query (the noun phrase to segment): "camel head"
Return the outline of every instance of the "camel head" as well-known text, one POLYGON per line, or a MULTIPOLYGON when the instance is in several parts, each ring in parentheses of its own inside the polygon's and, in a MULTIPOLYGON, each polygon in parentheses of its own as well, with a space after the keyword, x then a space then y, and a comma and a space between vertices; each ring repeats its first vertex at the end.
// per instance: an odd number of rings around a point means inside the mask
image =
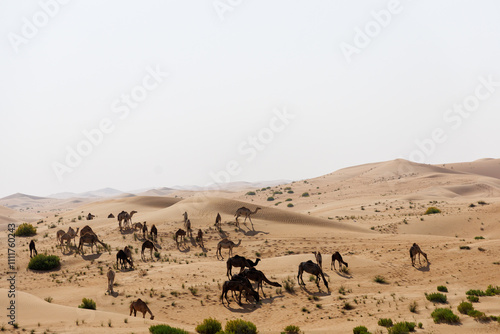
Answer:
POLYGON ((134 215, 134 214, 138 212, 134 210, 135 211, 131 211, 130 216, 134 215))
POLYGON ((240 245, 242 240, 240 239, 236 245, 235 243, 235 247, 241 246, 240 245))

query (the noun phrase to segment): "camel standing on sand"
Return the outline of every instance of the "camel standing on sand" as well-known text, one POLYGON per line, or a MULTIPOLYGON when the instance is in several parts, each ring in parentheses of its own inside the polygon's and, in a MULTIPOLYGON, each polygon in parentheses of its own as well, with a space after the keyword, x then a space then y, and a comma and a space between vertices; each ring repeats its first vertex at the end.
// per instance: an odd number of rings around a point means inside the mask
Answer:
POLYGON ((241 239, 239 240, 237 244, 236 244, 232 241, 231 241, 226 238, 224 238, 217 244, 217 248, 216 255, 218 260, 219 256, 219 254, 222 260, 225 259, 222 257, 221 250, 222 248, 229 249, 229 255, 231 258, 232 254, 232 251, 233 247, 237 247, 240 246, 241 242, 241 239))
POLYGON ((78 249, 79 250, 83 253, 83 244, 85 243, 90 244, 91 250, 93 253, 93 248, 94 244, 99 243, 105 248, 106 248, 106 246, 103 242, 99 240, 96 234, 92 233, 86 233, 80 237, 78 249))
POLYGON ((187 212, 184 212, 183 215, 184 226, 186 229, 187 220, 188 222, 188 216, 187 212))
POLYGON ((203 233, 201 229, 199 229, 196 239, 196 242, 203 248, 204 248, 203 237, 203 233))
POLYGON ((63 246, 64 244, 65 241, 66 243, 66 249, 71 246, 71 242, 72 238, 70 234, 68 233, 64 233, 60 238, 60 245, 63 246))
POLYGON ((114 281, 115 277, 115 273, 110 267, 107 274, 108 289, 107 290, 108 293, 112 294, 114 293, 113 288, 114 281))
POLYGON ((189 219, 188 219, 186 223, 186 228, 187 234, 185 235, 192 238, 192 232, 191 223, 189 219))
POLYGON ((120 212, 117 217, 118 223, 119 221, 119 227, 121 231, 122 229, 122 219, 124 222, 123 228, 127 228, 132 225, 132 216, 138 212, 134 210, 129 214, 128 212, 124 211, 120 212))
POLYGON ((60 243, 60 240, 61 236, 65 234, 66 232, 63 230, 61 229, 57 231, 56 235, 57 243, 60 243))
POLYGON ((227 261, 227 275, 229 279, 232 275, 232 267, 240 267, 240 274, 246 268, 244 267, 252 268, 256 266, 259 262, 262 259, 258 258, 257 258, 255 262, 253 262, 249 259, 247 259, 244 257, 237 255, 233 256, 235 257, 230 257, 227 261))
POLYGON ((319 265, 322 270, 322 256, 320 252, 321 251, 313 251, 313 253, 315 256, 317 264, 319 265))
POLYGON ((31 240, 29 244, 30 258, 32 258, 32 253, 36 254, 35 255, 35 256, 38 255, 35 245, 35 244, 34 240, 31 240))
POLYGON ((76 231, 71 227, 69 227, 67 234, 69 234, 71 238, 74 242, 76 247, 76 241, 75 239, 78 234, 79 228, 79 226, 76 231))
POLYGON ((410 249, 410 254, 412 265, 413 266, 415 266, 415 260, 418 253, 419 260, 419 264, 421 264, 420 259, 420 255, 421 253, 424 257, 428 265, 428 263, 427 254, 422 251, 419 246, 415 243, 414 243, 410 249))
POLYGON ((137 230, 142 231, 143 224, 139 222, 138 223, 134 223, 132 226, 132 228, 135 230, 133 231, 137 230))
POLYGON ((260 300, 258 292, 254 290, 251 284, 247 278, 243 276, 239 275, 235 275, 229 281, 225 281, 222 288, 222 293, 220 299, 224 306, 224 296, 226 300, 229 307, 229 303, 227 296, 228 291, 235 291, 239 292, 239 296, 237 301, 238 305, 241 305, 241 296, 243 291, 245 291, 247 296, 253 296, 257 304, 260 300))
POLYGON ((143 239, 146 239, 146 236, 148 232, 148 230, 146 222, 146 220, 143 224, 142 229, 143 235, 143 239))
POLYGON ((95 234, 91 227, 88 225, 87 225, 81 230, 80 231, 80 237, 86 234, 95 234))
POLYGON ((298 269, 298 273, 297 278, 299 285, 304 285, 305 287, 305 284, 302 277, 304 271, 308 273, 316 276, 316 283, 318 287, 318 289, 320 289, 319 285, 320 277, 319 278, 320 274, 326 287, 329 290, 328 284, 321 269, 319 265, 310 260, 306 262, 301 262, 298 269), (300 282, 299 280, 300 277, 300 282))
POLYGON ((214 225, 219 231, 221 228, 221 217, 219 212, 216 217, 215 223, 214 225))
POLYGON ((333 265, 333 269, 336 270, 335 263, 335 261, 338 261, 339 263, 339 270, 343 269, 342 268, 342 264, 345 265, 346 269, 348 267, 348 263, 343 261, 341 254, 338 251, 333 254, 332 255, 331 266, 331 270, 333 265))
POLYGON ((132 315, 132 311, 134 313, 134 317, 136 317, 137 310, 138 311, 143 313, 143 318, 145 318, 145 314, 148 313, 152 316, 151 317, 150 319, 153 320, 154 318, 154 316, 150 310, 145 302, 143 302, 140 298, 137 301, 133 301, 130 306, 130 316, 132 315))
POLYGON ((238 217, 243 216, 245 216, 244 224, 245 223, 247 218, 249 219, 253 226, 253 223, 250 216, 254 214, 259 210, 262 208, 258 207, 253 212, 249 209, 245 207, 242 207, 238 209, 235 214, 236 220, 236 227, 237 225, 239 228, 239 224, 238 217))
POLYGON ((111 213, 110 213, 107 218, 109 219, 110 218, 115 218, 115 216, 111 213))
POLYGON ((87 220, 93 220, 94 217, 95 219, 95 215, 94 215, 90 213, 88 213, 87 218, 87 220))
POLYGON ((184 230, 180 229, 178 229, 175 234, 175 242, 176 240, 177 247, 179 247, 179 243, 178 238, 180 237, 182 242, 186 243, 185 242, 184 237, 186 236, 186 232, 184 230))
POLYGON ((116 265, 118 270, 118 264, 120 260, 120 264, 121 268, 125 267, 125 269, 127 268, 126 264, 129 263, 129 264, 132 269, 133 265, 133 262, 131 258, 129 260, 129 255, 128 257, 124 250, 120 250, 117 252, 116 259, 116 265))
POLYGON ((273 282, 267 279, 263 272, 258 270, 254 268, 250 268, 248 269, 244 269, 241 273, 242 275, 246 277, 250 280, 255 281, 257 284, 257 293, 260 287, 265 298, 265 294, 263 288, 263 283, 261 282, 265 282, 268 284, 272 286, 278 287, 282 287, 282 285, 276 282, 273 282))
POLYGON ((155 246, 150 240, 147 240, 143 242, 142 246, 141 255, 141 260, 142 258, 144 262, 145 261, 144 256, 144 252, 146 248, 149 248, 150 250, 151 259, 154 260, 153 257, 152 253, 153 249, 157 252, 158 250, 155 246))
POLYGON ((154 241, 158 240, 157 239, 157 234, 158 232, 156 226, 154 224, 151 226, 150 233, 150 238, 154 241))

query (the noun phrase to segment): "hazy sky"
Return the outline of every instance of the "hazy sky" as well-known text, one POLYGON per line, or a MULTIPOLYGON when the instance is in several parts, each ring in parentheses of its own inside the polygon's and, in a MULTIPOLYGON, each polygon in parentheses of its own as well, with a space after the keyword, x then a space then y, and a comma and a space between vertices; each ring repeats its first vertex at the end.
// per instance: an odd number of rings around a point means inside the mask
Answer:
POLYGON ((62 1, 50 0, 28 1, 6 0, 0 2, 0 107, 2 118, 0 125, 0 197, 19 192, 41 196, 64 191, 81 192, 110 186, 125 191, 141 188, 192 184, 203 185, 217 181, 300 179, 319 176, 347 166, 401 158, 428 163, 467 161, 498 156, 500 113, 500 1, 241 1, 237 0, 171 1, 62 1))

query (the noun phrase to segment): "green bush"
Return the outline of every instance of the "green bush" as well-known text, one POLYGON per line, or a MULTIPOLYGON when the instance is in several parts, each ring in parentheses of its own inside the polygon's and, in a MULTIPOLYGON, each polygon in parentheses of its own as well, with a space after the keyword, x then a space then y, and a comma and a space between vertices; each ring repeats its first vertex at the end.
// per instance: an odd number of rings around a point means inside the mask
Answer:
POLYGON ((446 286, 438 286, 437 289, 437 291, 444 292, 448 292, 448 290, 446 286))
POLYGON ((447 296, 441 293, 432 293, 430 294, 426 294, 426 297, 428 301, 439 303, 446 303, 447 301, 447 296))
POLYGON ((464 301, 465 302, 461 302, 457 308, 458 311, 462 314, 468 314, 469 311, 474 310, 474 308, 472 304, 464 301))
POLYGON ((31 236, 36 235, 36 227, 33 226, 33 225, 26 223, 21 223, 23 224, 19 225, 14 234, 16 236, 31 236))
POLYGON ((56 268, 60 266, 60 259, 58 256, 52 255, 39 254, 30 259, 28 266, 29 269, 36 270, 50 270, 56 268))
POLYGON ((430 207, 426 210, 425 215, 433 214, 440 213, 441 213, 441 210, 435 207, 430 207))
POLYGON ((431 313, 431 317, 433 318, 435 323, 448 323, 452 324, 455 323, 459 323, 460 321, 459 317, 453 313, 451 309, 445 308, 437 308, 431 313))
POLYGON ((245 194, 247 195, 249 195, 252 196, 257 194, 253 191, 250 191, 245 194))
POLYGON ((408 333, 414 331, 414 329, 416 326, 416 324, 412 322, 401 322, 394 324, 395 325, 391 328, 388 328, 388 334, 403 334, 408 333))
POLYGON ((225 332, 229 333, 240 334, 257 334, 257 329, 255 325, 253 323, 245 321, 241 319, 236 319, 234 320, 230 320, 226 323, 225 328, 225 332))
POLYGON ((283 332, 280 333, 283 334, 300 334, 301 332, 301 331, 299 327, 300 326, 290 325, 286 327, 285 328, 283 332))
POLYGON ((295 206, 291 203, 289 203, 288 202, 287 207, 293 207, 295 206))
POLYGON ((292 190, 287 191, 288 194, 292 194, 295 192, 292 190))
POLYGON ((489 296, 499 295, 500 293, 500 287, 496 286, 497 287, 493 287, 492 285, 489 285, 485 292, 486 295, 489 296))
POLYGON ((468 298, 467 299, 471 302, 475 303, 479 302, 479 297, 478 297, 474 295, 470 295, 466 297, 468 298))
POLYGON ((482 296, 486 296, 486 293, 485 292, 481 290, 477 290, 471 289, 466 292, 466 295, 479 296, 477 297, 482 296))
POLYGON ((310 196, 308 192, 305 192, 300 196, 305 197, 309 197, 310 196))
POLYGON ((82 304, 78 306, 78 308, 89 309, 96 310, 96 303, 91 299, 83 298, 82 300, 82 304))
POLYGON ((209 318, 208 319, 204 319, 204 321, 195 328, 195 329, 197 333, 206 334, 215 334, 220 331, 222 330, 222 326, 220 322, 215 319, 209 318))
POLYGON ((369 334, 371 333, 367 331, 369 330, 364 326, 360 326, 353 328, 353 334, 369 334))
POLYGON ((387 327, 391 327, 393 324, 392 319, 388 318, 382 318, 378 320, 378 325, 380 326, 387 327))
POLYGON ((473 309, 468 311, 467 315, 474 318, 475 320, 484 321, 487 319, 490 319, 483 312, 476 310, 473 309))
POLYGON ((149 329, 150 333, 155 334, 189 334, 188 332, 182 329, 178 328, 171 327, 167 325, 153 325, 155 326, 150 326, 149 329))
POLYGON ((275 200, 274 197, 269 197, 268 196, 267 201, 274 201, 275 200))
POLYGON ((379 275, 378 275, 374 277, 374 282, 381 284, 385 284, 387 283, 384 277, 379 275))

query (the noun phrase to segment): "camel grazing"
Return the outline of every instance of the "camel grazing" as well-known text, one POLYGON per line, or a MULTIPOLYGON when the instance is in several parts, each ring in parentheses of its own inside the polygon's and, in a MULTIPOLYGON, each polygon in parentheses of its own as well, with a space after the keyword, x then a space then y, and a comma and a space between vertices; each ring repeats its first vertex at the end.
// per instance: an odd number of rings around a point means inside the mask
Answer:
POLYGON ((346 269, 348 267, 348 263, 343 261, 341 254, 338 251, 333 254, 332 255, 331 266, 331 270, 333 265, 333 269, 336 270, 335 263, 335 261, 338 261, 339 263, 339 270, 343 269, 342 268, 342 264, 345 265, 346 269))
POLYGON ((216 217, 215 223, 214 225, 219 231, 221 228, 221 217, 219 212, 216 217))
POLYGON ((257 258, 255 262, 253 262, 249 259, 247 259, 244 257, 238 255, 234 255, 236 256, 230 257, 227 261, 227 275, 229 279, 232 275, 232 267, 240 267, 240 274, 246 268, 244 267, 252 268, 256 266, 259 262, 261 258, 257 258))
POLYGON ((328 284, 321 269, 319 265, 310 260, 306 262, 301 262, 298 269, 298 273, 297 278, 299 285, 304 285, 305 287, 305 284, 302 277, 304 271, 308 273, 316 276, 316 283, 318 287, 318 289, 320 289, 319 285, 320 277, 319 278, 320 274, 326 287, 329 290, 328 284), (299 280, 300 277, 300 282, 299 280))
POLYGON ((143 234, 143 239, 146 239, 146 236, 148 232, 148 230, 146 220, 143 224, 142 230, 143 234))
POLYGON ((250 280, 255 281, 257 284, 257 293, 260 287, 264 296, 265 296, 265 294, 263 288, 263 283, 261 282, 265 282, 268 284, 272 286, 278 287, 282 287, 282 285, 276 282, 273 282, 267 279, 263 272, 258 270, 254 268, 250 268, 248 269, 244 269, 241 273, 242 275, 246 277, 250 280))
POLYGON ((313 251, 313 253, 315 256, 317 264, 319 265, 322 270, 322 256, 320 252, 321 251, 313 251))
POLYGON ((204 248, 203 237, 203 233, 201 229, 199 229, 196 239, 196 242, 203 248, 204 248))
POLYGON ((188 219, 186 223, 186 229, 187 233, 186 235, 187 237, 191 237, 192 239, 192 234, 191 223, 189 219, 188 219))
POLYGON ((128 212, 124 211, 123 211, 118 214, 117 219, 119 223, 119 227, 121 231, 122 229, 122 220, 124 223, 123 227, 126 228, 127 228, 130 226, 132 226, 132 218, 135 213, 137 213, 137 211, 131 211, 130 215, 128 212))
POLYGON ((153 320, 154 318, 154 316, 150 310, 145 302, 143 302, 140 298, 136 301, 133 301, 130 306, 130 317, 134 312, 134 317, 136 317, 137 310, 138 311, 143 313, 143 318, 145 318, 145 314, 148 313, 152 316, 151 317, 150 319, 153 320))
POLYGON ((127 265, 125 264, 129 263, 129 264, 132 269, 133 265, 133 262, 131 258, 129 260, 129 255, 128 257, 124 250, 119 250, 116 255, 116 265, 118 269, 118 264, 120 260, 120 264, 121 268, 127 268, 127 265))
POLYGON ((135 230, 133 231, 137 230, 142 231, 143 225, 142 223, 138 222, 139 223, 134 223, 132 226, 132 228, 135 230))
POLYGON ((144 262, 145 261, 144 256, 144 252, 146 248, 149 248, 150 250, 151 258, 153 261, 153 257, 152 253, 153 249, 157 252, 158 250, 152 242, 148 240, 147 240, 143 242, 142 246, 141 255, 141 260, 142 258, 144 262))
POLYGON ((184 230, 180 229, 178 229, 175 234, 175 242, 176 240, 177 247, 179 247, 179 243, 178 238, 180 237, 182 242, 186 243, 185 242, 184 237, 186 236, 186 232, 184 230))
POLYGON ((253 226, 253 223, 250 216, 254 214, 259 210, 262 208, 258 207, 253 212, 249 209, 245 207, 242 207, 238 209, 235 214, 236 220, 236 227, 237 225, 239 228, 239 224, 238 217, 243 216, 245 216, 244 224, 245 223, 247 218, 249 219, 253 226))
POLYGON ((420 259, 420 255, 421 253, 424 257, 428 265, 428 263, 427 254, 422 251, 419 246, 415 243, 414 243, 410 249, 410 254, 412 265, 413 266, 415 266, 415 260, 418 253, 419 261, 420 266, 421 264, 420 259))
POLYGON ((150 238, 154 241, 158 240, 157 239, 157 236, 158 232, 156 226, 154 224, 151 226, 150 233, 150 238))
POLYGON ((88 213, 87 218, 87 220, 93 220, 94 217, 95 219, 95 215, 93 215, 90 213, 88 213))
POLYGON ((99 240, 96 234, 92 233, 86 233, 80 237, 78 249, 79 250, 83 253, 83 243, 90 244, 91 250, 93 253, 93 248, 94 244, 99 243, 105 248, 107 247, 103 242, 99 240))
POLYGON ((241 242, 241 240, 236 244, 232 241, 231 241, 226 238, 224 238, 217 244, 217 248, 216 255, 218 260, 219 258, 219 254, 222 260, 225 259, 222 257, 221 250, 223 248, 229 249, 229 254, 230 258, 232 255, 232 251, 233 247, 237 247, 240 246, 241 242))
POLYGON ((32 258, 32 253, 36 254, 35 255, 35 256, 38 255, 35 245, 35 244, 34 240, 31 240, 29 244, 30 258, 32 258))
POLYGON ((115 273, 110 267, 107 274, 108 289, 107 290, 110 294, 114 294, 113 287, 115 277, 115 273))
POLYGON ((112 213, 110 213, 107 218, 110 219, 111 218, 115 218, 114 214, 112 213))
POLYGON ((225 281, 222 288, 222 293, 220 299, 224 306, 224 297, 226 300, 229 307, 229 303, 227 296, 228 291, 234 291, 239 292, 239 296, 237 302, 241 307, 241 296, 243 291, 245 291, 247 296, 253 296, 256 302, 258 303, 260 299, 258 292, 254 290, 251 284, 247 278, 243 276, 239 275, 235 275, 229 281, 225 281))
POLYGON ((130 247, 129 246, 125 246, 123 250, 127 257, 132 261, 133 261, 132 256, 132 251, 130 247))

